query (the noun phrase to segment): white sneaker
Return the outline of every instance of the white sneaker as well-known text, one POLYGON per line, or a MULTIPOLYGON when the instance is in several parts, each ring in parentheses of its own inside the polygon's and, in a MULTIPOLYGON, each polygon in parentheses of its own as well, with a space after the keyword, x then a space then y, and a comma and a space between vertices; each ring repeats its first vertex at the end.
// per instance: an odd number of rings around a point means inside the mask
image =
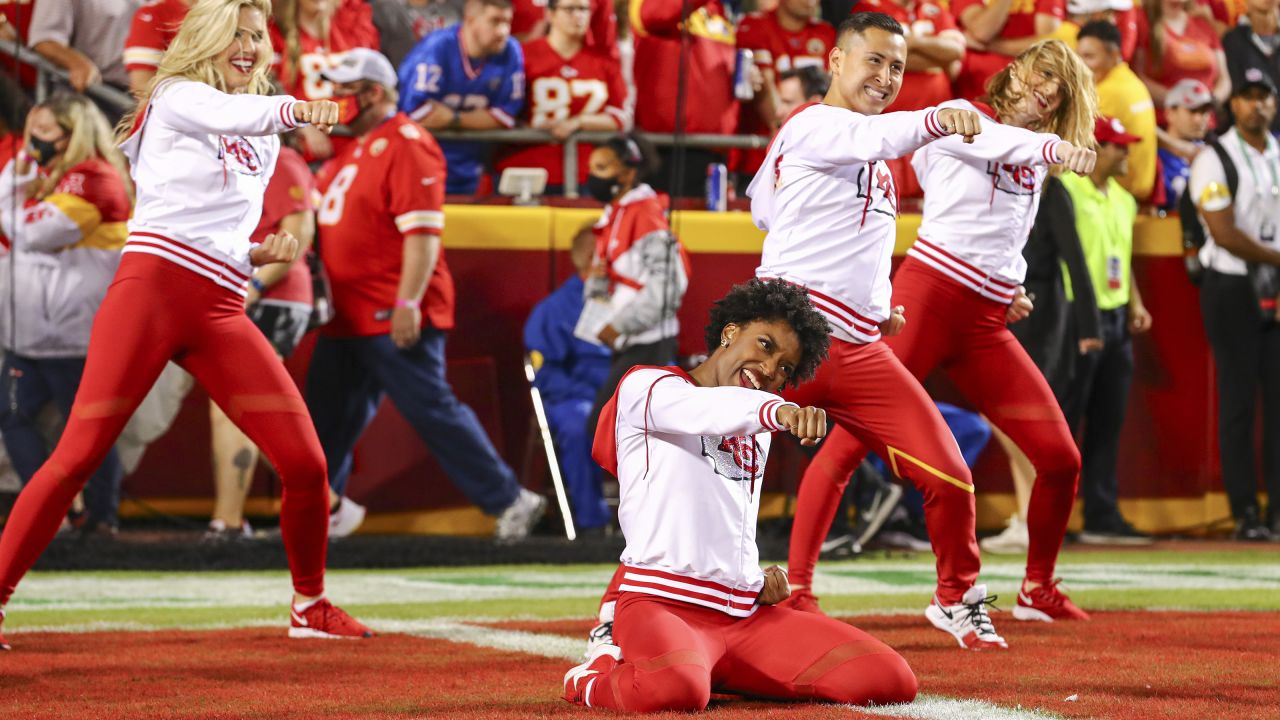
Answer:
POLYGON ((588 659, 594 656, 599 647, 605 645, 614 645, 613 636, 613 621, 608 621, 599 623, 589 632, 587 647, 583 657, 588 659))
POLYGON ((951 634, 963 649, 1008 649, 1004 639, 996 633, 989 617, 986 606, 994 602, 995 596, 987 597, 986 585, 975 585, 965 592, 960 604, 942 607, 935 596, 933 603, 925 610, 926 618, 937 628, 951 634))
POLYGON ((1027 552, 1029 544, 1029 535, 1026 523, 1015 514, 1010 519, 1007 528, 999 534, 982 539, 979 544, 982 550, 993 554, 1012 555, 1021 555, 1027 552))
POLYGON ((354 533, 362 524, 367 512, 366 508, 343 496, 340 500, 338 508, 329 514, 329 524, 328 537, 332 539, 348 537, 354 533))
POLYGON ((522 487, 516 500, 498 516, 496 525, 495 538, 500 541, 509 542, 526 538, 536 524, 542 517, 547 507, 547 499, 522 487))

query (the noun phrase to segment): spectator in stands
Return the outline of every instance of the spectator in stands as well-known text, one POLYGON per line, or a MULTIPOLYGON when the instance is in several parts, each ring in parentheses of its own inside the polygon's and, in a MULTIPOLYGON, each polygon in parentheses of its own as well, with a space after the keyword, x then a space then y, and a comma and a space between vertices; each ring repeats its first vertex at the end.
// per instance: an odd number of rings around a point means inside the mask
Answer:
MULTIPOLYGON (((589 0, 590 10, 589 27, 586 36, 586 47, 605 54, 616 60, 620 59, 617 44, 617 19, 613 0, 589 0)), ((520 42, 525 44, 544 36, 550 29, 550 0, 513 0, 512 34, 520 42)))
MULTIPOLYGON (((814 67, 825 70, 828 55, 835 44, 835 30, 832 25, 814 17, 818 0, 781 0, 772 11, 750 13, 741 20, 737 32, 737 48, 752 51, 754 63, 762 74, 761 89, 750 102, 741 105, 738 133, 772 136, 777 130, 778 84, 782 73, 801 67, 814 67)), ((765 156, 764 150, 750 151, 737 150, 731 153, 731 167, 744 181, 742 188, 754 177, 765 156)))
POLYGON ((432 32, 454 25, 462 19, 464 0, 369 0, 373 21, 380 37, 380 50, 397 68, 416 43, 432 32))
POLYGON ((956 95, 963 98, 975 99, 985 94, 987 81, 1011 62, 1019 54, 1039 41, 1053 36, 1065 15, 1065 0, 956 0, 951 5, 951 10, 964 33, 968 49, 955 82, 956 95))
POLYGON ((1157 106, 1163 107, 1165 96, 1171 87, 1181 79, 1188 78, 1199 80, 1212 89, 1216 101, 1225 102, 1230 92, 1230 81, 1219 35, 1212 21, 1190 11, 1196 0, 1144 0, 1148 31, 1141 36, 1135 59, 1135 67, 1157 106))
POLYGON ((1079 32, 1082 27, 1094 21, 1105 21, 1116 25, 1121 34, 1121 55, 1126 62, 1131 61, 1137 45, 1139 11, 1134 5, 1133 0, 1067 0, 1067 18, 1062 23, 1052 37, 1063 41, 1074 50, 1079 32))
MULTIPOLYGON (((415 46, 398 70, 401 93, 399 109, 428 130, 483 130, 513 127, 525 100, 524 59, 520 44, 510 36, 512 12, 510 0, 467 0, 463 22, 456 27, 436 31, 415 46)), ((475 142, 447 141, 441 143, 448 165, 447 192, 451 194, 475 194, 479 188, 491 146, 475 142)))
POLYGON ((1196 80, 1184 79, 1175 85, 1166 96, 1165 109, 1167 128, 1159 131, 1160 147, 1158 151, 1164 192, 1155 194, 1164 198, 1160 207, 1167 212, 1175 212, 1189 180, 1191 163, 1202 148, 1207 134, 1213 109, 1213 99, 1208 87, 1196 80))
MULTIPOLYGON (((115 146, 108 121, 87 97, 64 92, 37 106, 29 113, 25 137, 25 151, 8 161, 0 175, 0 229, 13 242, 13 252, 4 256, 0 273, 15 284, 0 299, 0 331, 5 349, 3 376, 9 401, 0 406, 0 434, 15 468, 25 485, 49 457, 47 442, 36 422, 42 410, 51 403, 68 419, 84 370, 91 325, 118 265, 130 213, 133 190, 125 160, 115 146)), ((85 490, 88 523, 82 529, 115 531, 122 469, 113 449, 93 474, 85 490)))
MULTIPOLYGON (((1248 0, 1246 21, 1234 27, 1223 36, 1222 43, 1229 75, 1233 86, 1242 83, 1246 71, 1250 68, 1256 68, 1267 74, 1273 84, 1280 86, 1280 17, 1280 0, 1248 0)), ((1272 134, 1280 133, 1280 117, 1276 117, 1271 127, 1272 134)))
POLYGON ((778 101, 775 118, 775 124, 780 127, 785 120, 798 108, 808 103, 821 102, 829 90, 830 76, 821 68, 813 66, 803 66, 782 72, 779 77, 778 90, 778 101))
POLYGON ((437 143, 405 114, 395 112, 397 76, 389 61, 375 50, 355 49, 337 67, 324 71, 346 111, 343 121, 359 140, 329 164, 319 180, 323 197, 317 216, 321 256, 332 283, 335 317, 323 328, 312 357, 307 382, 307 400, 327 459, 332 489, 342 498, 331 507, 330 535, 340 537, 353 531, 363 517, 363 509, 344 496, 354 447, 386 393, 418 434, 453 482, 484 512, 498 517, 496 536, 506 541, 525 537, 546 509, 546 499, 521 487, 489 440, 473 410, 458 401, 446 379, 445 334, 454 324, 454 287, 441 247, 445 162, 437 143))
POLYGON ((23 134, 29 109, 29 101, 14 78, 4 72, 0 72, 0 168, 15 156, 24 143, 23 134))
POLYGON ((1150 95, 1143 83, 1122 58, 1120 33, 1114 24, 1106 21, 1094 21, 1081 28, 1077 42, 1077 53, 1093 73, 1097 89, 1100 114, 1117 119, 1130 133, 1139 137, 1139 142, 1130 148, 1126 174, 1120 178, 1121 185, 1139 201, 1150 199, 1156 180, 1157 136, 1156 112, 1150 95))
MULTIPOLYGON (((130 86, 123 59, 123 50, 131 19, 141 0, 65 0, 61 2, 45 0, 33 6, 27 41, 35 52, 69 73, 70 86, 80 92, 100 82, 125 90, 130 86)), ((111 120, 120 116, 117 109, 100 106, 111 120)))
POLYGON ((1133 374, 1132 334, 1146 333, 1153 322, 1131 273, 1133 230, 1139 204, 1117 181, 1126 174, 1128 150, 1142 140, 1113 118, 1101 117, 1096 121, 1097 163, 1088 177, 1068 172, 1060 178, 1071 197, 1079 236, 1089 270, 1101 323, 1101 351, 1082 354, 1063 402, 1064 413, 1074 429, 1084 425, 1081 444, 1082 469, 1079 493, 1084 503, 1084 528, 1079 541, 1094 544, 1149 544, 1150 537, 1134 529, 1123 517, 1118 508, 1117 466, 1121 435, 1133 374))
MULTIPOLYGON (((737 126, 740 105, 734 95, 735 66, 737 59, 734 30, 722 0, 632 0, 630 18, 634 49, 634 80, 637 96, 635 119, 637 128, 649 133, 733 134, 737 126), (689 28, 688 47, 683 46, 681 27, 689 28)), ((726 162, 724 153, 688 145, 660 150, 661 167, 649 177, 656 189, 685 196, 702 196, 709 164, 726 162)))
POLYGON ((1220 37, 1241 23, 1241 19, 1247 14, 1248 0, 1202 0, 1193 4, 1190 10, 1192 14, 1201 16, 1212 21, 1217 32, 1220 37))
MULTIPOLYGON (((550 31, 544 37, 524 43, 524 53, 528 100, 521 118, 530 127, 547 130, 559 141, 579 131, 625 131, 630 129, 631 118, 627 110, 627 89, 619 62, 607 54, 584 47, 591 7, 588 0, 549 0, 550 31)), ((542 167, 548 170, 548 193, 562 192, 565 175, 562 146, 556 144, 515 146, 506 151, 496 165, 499 171, 509 167, 542 167)), ((578 145, 577 181, 579 188, 586 181, 591 145, 578 145)))
POLYGON ((668 198, 643 182, 653 170, 655 152, 641 139, 633 135, 619 135, 592 151, 587 189, 592 197, 605 204, 604 212, 594 227, 596 246, 591 273, 587 280, 587 299, 575 333, 581 338, 593 339, 614 352, 609 375, 597 394, 587 428, 588 436, 594 437, 599 412, 613 394, 623 375, 634 365, 669 365, 675 362, 679 324, 677 314, 689 282, 689 262, 682 246, 671 233, 667 215, 668 198))
POLYGON ((25 38, 30 24, 33 2, 7 1, 0 3, 0 42, 10 43, 14 42, 25 43, 25 38))
POLYGON ((574 330, 584 304, 584 281, 590 269, 596 242, 591 227, 587 226, 575 236, 570 254, 576 272, 548 297, 535 306, 524 327, 524 342, 535 371, 534 384, 540 392, 557 449, 559 464, 567 484, 577 528, 589 532, 602 530, 611 522, 611 515, 603 496, 601 470, 591 458, 593 436, 587 433, 587 422, 597 393, 608 377, 612 353, 609 348, 575 337, 574 330))
MULTIPOLYGON (((311 274, 304 256, 310 251, 315 233, 314 196, 316 192, 315 181, 301 154, 288 145, 292 138, 282 137, 281 151, 265 192, 261 219, 250 240, 261 243, 268 235, 287 232, 298 240, 298 254, 291 262, 270 264, 257 269, 249 281, 245 303, 246 311, 282 361, 291 355, 307 330, 312 308, 311 274)), ((215 492, 214 511, 205 538, 211 541, 235 540, 252 536, 252 530, 244 516, 245 502, 257 467, 258 449, 216 403, 210 403, 210 416, 215 492)))
MULTIPOLYGON (((275 56, 272 68, 284 93, 305 101, 329 99, 333 94, 333 86, 323 78, 323 71, 341 62, 346 52, 354 48, 379 48, 379 36, 373 23, 371 8, 362 0, 274 0, 271 38, 275 56)), ((296 131, 305 158, 310 162, 331 158, 350 141, 346 138, 329 136, 310 126, 305 126, 296 131)))
MULTIPOLYGON (((859 10, 884 12, 898 21, 905 30, 908 48, 907 67, 898 97, 885 111, 911 111, 936 106, 955 97, 951 79, 952 67, 958 67, 965 54, 965 36, 957 27, 955 19, 945 5, 931 0, 865 0, 858 6, 859 10)), ((909 155, 886 161, 894 177, 900 198, 920 198, 923 194, 909 155)))
POLYGON ((123 52, 123 57, 131 91, 136 95, 143 93, 154 75, 164 53, 176 34, 179 27, 194 0, 149 0, 133 16, 123 52))
POLYGON ((1205 268, 1200 297, 1203 319, 1215 362, 1218 404, 1218 436, 1222 477, 1236 523, 1235 539, 1264 541, 1280 530, 1280 422, 1280 321, 1270 289, 1257 290, 1251 277, 1262 279, 1264 270, 1280 266, 1280 251, 1275 244, 1280 218, 1280 145, 1268 132, 1276 113, 1276 87, 1266 74, 1254 68, 1233 89, 1230 108, 1236 124, 1219 139, 1235 169, 1238 183, 1233 189, 1217 152, 1201 152, 1192 164, 1189 189, 1198 206, 1208 237, 1199 257, 1205 268), (1263 474, 1270 501, 1265 525, 1256 496, 1256 459, 1254 421, 1259 393, 1262 401, 1263 474))

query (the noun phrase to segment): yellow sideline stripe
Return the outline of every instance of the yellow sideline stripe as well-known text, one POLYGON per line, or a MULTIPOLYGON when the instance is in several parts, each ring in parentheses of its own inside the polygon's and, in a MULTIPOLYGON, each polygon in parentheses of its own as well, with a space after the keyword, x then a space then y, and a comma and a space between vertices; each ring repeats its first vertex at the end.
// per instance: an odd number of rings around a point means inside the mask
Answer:
MULTIPOLYGON (((463 250, 569 250, 574 233, 584 224, 599 219, 600 210, 573 208, 447 205, 444 241, 447 248, 463 250)), ((753 226, 749 212, 679 211, 673 214, 672 226, 690 253, 757 255, 761 250, 765 234, 753 226)), ((1134 252, 1138 256, 1175 257, 1182 255, 1180 225, 1176 219, 1140 216, 1135 227, 1134 252)), ((915 240, 921 219, 918 214, 902 215, 898 220, 895 254, 902 255, 915 240)))

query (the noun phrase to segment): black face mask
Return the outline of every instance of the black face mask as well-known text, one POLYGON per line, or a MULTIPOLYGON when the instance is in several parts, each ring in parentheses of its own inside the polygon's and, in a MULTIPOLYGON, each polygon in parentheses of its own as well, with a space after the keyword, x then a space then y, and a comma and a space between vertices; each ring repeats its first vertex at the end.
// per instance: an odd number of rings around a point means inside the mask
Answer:
POLYGON ((56 148, 57 141, 47 141, 31 136, 30 141, 29 151, 39 166, 46 166, 51 163, 59 152, 56 148))
POLYGON ((603 204, 609 204, 614 198, 615 193, 620 187, 617 177, 603 177, 593 174, 589 174, 586 184, 587 193, 592 197, 603 204))

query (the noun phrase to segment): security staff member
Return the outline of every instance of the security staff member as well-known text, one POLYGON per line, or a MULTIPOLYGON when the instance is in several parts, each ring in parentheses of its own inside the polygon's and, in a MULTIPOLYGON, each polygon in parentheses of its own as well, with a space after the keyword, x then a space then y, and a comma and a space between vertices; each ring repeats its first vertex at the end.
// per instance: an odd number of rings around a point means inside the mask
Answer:
POLYGON ((1237 124, 1219 139, 1238 176, 1238 185, 1232 193, 1223 164, 1215 151, 1203 151, 1191 165, 1190 190, 1197 203, 1208 238, 1199 256, 1206 269, 1201 296, 1202 313, 1216 365, 1221 473, 1236 524, 1236 540, 1266 540, 1280 528, 1276 505, 1280 495, 1280 315, 1276 308, 1276 290, 1257 292, 1250 268, 1273 269, 1280 264, 1280 245, 1276 245, 1276 229, 1280 224, 1280 147, 1267 130, 1276 114, 1276 87, 1267 75, 1254 69, 1234 89, 1229 105, 1237 124), (1253 419, 1259 387, 1263 405, 1263 466, 1271 504, 1269 522, 1264 524, 1257 501, 1253 419))

